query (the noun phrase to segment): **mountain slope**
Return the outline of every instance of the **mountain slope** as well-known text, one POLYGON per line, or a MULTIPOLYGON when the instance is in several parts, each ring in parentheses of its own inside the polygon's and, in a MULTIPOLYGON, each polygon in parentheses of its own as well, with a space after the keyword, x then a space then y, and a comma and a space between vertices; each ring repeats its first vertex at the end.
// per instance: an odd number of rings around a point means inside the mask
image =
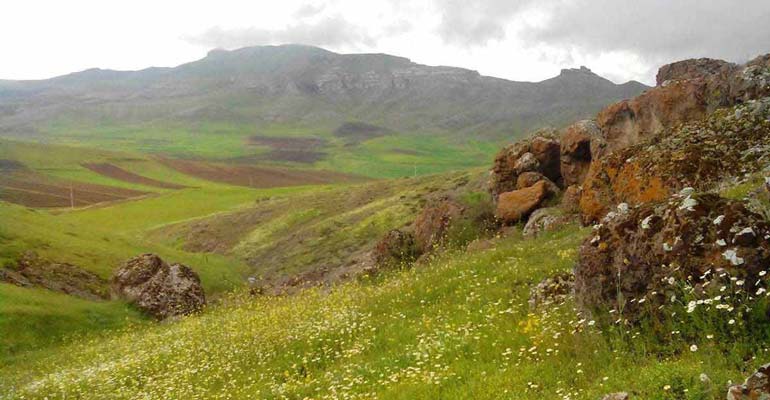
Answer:
POLYGON ((338 54, 310 46, 286 45, 243 48, 235 51, 214 50, 203 59, 172 68, 153 68, 129 72, 94 69, 42 81, 0 81, 0 134, 15 136, 44 135, 51 125, 127 125, 151 122, 155 124, 196 124, 216 122, 262 128, 278 124, 288 124, 317 128, 321 131, 330 132, 347 121, 362 121, 401 132, 438 133, 451 136, 498 137, 502 134, 520 133, 547 124, 561 125, 576 118, 588 116, 610 102, 636 95, 647 87, 636 82, 617 85, 585 69, 565 70, 557 77, 539 83, 517 82, 482 76, 475 71, 458 68, 419 65, 405 58, 381 54, 338 54))

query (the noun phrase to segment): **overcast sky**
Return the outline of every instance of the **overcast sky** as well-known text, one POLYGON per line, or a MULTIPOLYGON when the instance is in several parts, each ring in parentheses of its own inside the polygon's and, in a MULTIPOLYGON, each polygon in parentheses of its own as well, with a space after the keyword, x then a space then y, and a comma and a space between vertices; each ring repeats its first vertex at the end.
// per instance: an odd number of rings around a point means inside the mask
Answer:
POLYGON ((126 70, 157 66, 173 66, 203 57, 212 47, 235 48, 254 45, 297 43, 315 45, 339 52, 381 52, 408 57, 416 62, 432 65, 451 65, 477 70, 483 74, 515 80, 539 81, 558 74, 560 69, 584 65, 617 82, 635 79, 652 85, 658 65, 675 60, 694 57, 714 57, 739 62, 770 51, 770 0, 356 0, 219 0, 215 1, 137 0, 126 1, 92 0, 12 0, 0 4, 0 79, 40 79, 94 67, 126 70))

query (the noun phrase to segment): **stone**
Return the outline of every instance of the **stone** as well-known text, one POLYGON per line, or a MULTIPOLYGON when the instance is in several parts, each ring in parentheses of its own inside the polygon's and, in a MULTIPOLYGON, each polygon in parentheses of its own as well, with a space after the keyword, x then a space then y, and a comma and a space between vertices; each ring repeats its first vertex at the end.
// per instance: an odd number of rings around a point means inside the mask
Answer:
POLYGON ((528 188, 503 193, 499 196, 495 216, 499 219, 506 223, 515 223, 525 218, 535 210, 550 194, 546 181, 540 181, 528 188))
POLYGON ((604 145, 600 130, 594 121, 584 120, 576 123, 567 127, 561 137, 560 172, 566 186, 582 184, 588 172, 592 158, 599 155, 604 145))
POLYGON ((376 244, 372 255, 377 266, 402 266, 410 264, 416 259, 419 254, 413 233, 397 230, 391 230, 376 244))
POLYGON ((501 149, 496 156, 490 173, 489 190, 495 200, 502 193, 516 190, 519 176, 528 173, 539 173, 555 183, 561 182, 560 161, 560 144, 553 130, 538 131, 532 138, 522 140, 501 149))
POLYGON ((770 95, 770 54, 756 58, 743 65, 737 65, 718 60, 708 59, 686 60, 660 67, 657 78, 658 85, 635 98, 619 102, 607 107, 596 116, 597 123, 607 144, 607 151, 613 152, 653 138, 680 124, 699 120, 718 109, 757 100, 770 95))
POLYGON ((770 398, 770 364, 764 364, 757 369, 742 385, 733 385, 728 388, 727 400, 757 400, 770 398))
POLYGON ((414 238, 417 250, 420 254, 428 252, 441 243, 445 237, 449 227, 453 220, 458 218, 464 213, 465 209, 462 205, 448 197, 444 196, 430 202, 421 212, 414 221, 414 238))
POLYGON ((570 273, 563 273, 544 279, 531 289, 528 303, 530 310, 535 310, 544 306, 563 303, 567 297, 571 294, 574 288, 574 276, 570 273))
POLYGON ((611 393, 606 395, 601 399, 604 400, 629 400, 629 394, 625 392, 617 392, 615 393, 611 393))
POLYGON ((691 285, 707 287, 706 296, 717 296, 718 287, 729 283, 730 276, 746 280, 744 290, 752 294, 761 278, 760 272, 770 264, 770 226, 762 216, 749 210, 743 202, 725 199, 713 194, 693 193, 687 196, 676 194, 665 200, 629 208, 627 212, 610 212, 580 247, 578 262, 575 267, 575 291, 577 303, 589 312, 598 311, 597 316, 608 316, 610 310, 621 310, 629 320, 634 320, 647 313, 654 313, 674 292, 668 281, 689 281, 691 285), (642 308, 636 301, 644 298, 646 302, 642 308), (755 235, 746 235, 748 227, 755 235))
POLYGON ((631 146, 614 152, 592 162, 584 182, 580 202, 581 213, 585 224, 597 222, 618 203, 625 202, 633 205, 662 200, 686 187, 692 187, 700 191, 707 191, 718 187, 720 183, 743 177, 746 173, 759 172, 768 164, 767 154, 770 149, 770 105, 770 97, 730 108, 720 109, 702 120, 681 125, 668 131, 656 140, 631 146))
POLYGON ((560 167, 560 150, 561 146, 559 140, 553 137, 545 136, 536 136, 531 141, 530 150, 537 160, 539 166, 538 171, 549 179, 554 182, 558 181, 561 176, 560 167))
POLYGON ((128 301, 144 312, 159 320, 174 316, 191 314, 202 310, 206 303, 205 295, 198 275, 190 268, 181 264, 168 264, 155 254, 144 254, 126 261, 115 273, 111 282, 111 289, 114 296, 128 301))
POLYGON ((519 175, 517 179, 516 189, 524 189, 532 186, 536 183, 543 180, 548 179, 544 175, 538 172, 526 172, 519 175))
POLYGON ((657 86, 661 86, 668 81, 677 80, 687 80, 707 77, 734 68, 734 64, 721 60, 706 58, 699 59, 691 59, 675 62, 661 67, 658 72, 656 78, 657 86))
POLYGON ((522 235, 526 237, 534 237, 542 233, 555 230, 577 219, 568 215, 564 215, 563 211, 557 207, 539 208, 530 215, 525 226, 522 231, 522 235))
POLYGON ((582 194, 582 186, 572 185, 567 187, 564 191, 561 201, 561 207, 564 212, 568 214, 576 214, 580 213, 580 202, 582 194))
POLYGON ((536 171, 540 168, 540 164, 538 159, 532 153, 528 152, 522 155, 514 164, 514 169, 517 174, 522 174, 528 172, 536 171))

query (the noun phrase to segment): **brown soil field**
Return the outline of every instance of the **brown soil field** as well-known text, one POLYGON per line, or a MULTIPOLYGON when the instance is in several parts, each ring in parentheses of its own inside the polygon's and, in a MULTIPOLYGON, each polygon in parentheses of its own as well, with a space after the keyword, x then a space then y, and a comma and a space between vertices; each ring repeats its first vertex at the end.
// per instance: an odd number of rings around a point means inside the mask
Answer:
POLYGON ((276 149, 307 150, 314 150, 324 145, 325 144, 325 140, 321 138, 307 137, 274 137, 257 135, 253 135, 247 138, 248 143, 254 145, 267 146, 276 149))
POLYGON ((334 131, 334 135, 338 137, 344 138, 354 143, 358 143, 370 139, 390 134, 393 132, 389 129, 361 122, 345 122, 334 131))
POLYGON ((251 145, 266 146, 272 148, 269 152, 255 156, 254 159, 258 161, 268 161, 289 162, 311 164, 323 159, 327 154, 317 150, 324 146, 326 142, 323 138, 303 137, 273 137, 254 135, 247 138, 247 144, 251 145))
POLYGON ((0 171, 5 171, 3 172, 12 171, 17 171, 26 169, 26 167, 21 163, 15 160, 4 159, 0 159, 0 171))
POLYGON ((159 162, 166 166, 188 175, 212 181, 247 187, 264 188, 305 185, 311 185, 344 182, 362 181, 362 178, 340 173, 312 170, 301 170, 284 168, 218 164, 199 161, 162 158, 158 158, 159 162))
POLYGON ((139 175, 121 168, 115 165, 107 163, 87 163, 81 165, 95 172, 108 177, 126 182, 167 189, 181 189, 186 187, 184 186, 161 181, 139 175))
POLYGON ((71 207, 71 189, 74 199, 74 205, 77 207, 141 196, 148 193, 133 190, 71 181, 63 181, 53 180, 39 174, 31 172, 7 174, 0 176, 0 200, 6 201, 30 207, 48 208, 53 207, 71 207))

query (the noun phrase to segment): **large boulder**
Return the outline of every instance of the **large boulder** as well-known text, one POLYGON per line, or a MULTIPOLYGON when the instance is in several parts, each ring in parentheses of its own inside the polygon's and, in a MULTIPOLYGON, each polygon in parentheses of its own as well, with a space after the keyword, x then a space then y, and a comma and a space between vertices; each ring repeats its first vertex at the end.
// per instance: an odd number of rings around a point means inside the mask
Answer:
POLYGON ((501 149, 496 156, 490 173, 489 190, 495 200, 502 193, 516 190, 519 176, 530 173, 537 173, 557 183, 561 180, 560 165, 560 145, 555 132, 550 130, 537 132, 534 137, 517 142, 501 149))
POLYGON ((741 177, 748 173, 759 171, 770 163, 770 97, 731 108, 720 109, 703 120, 689 123, 670 130, 656 139, 620 150, 593 161, 583 185, 580 204, 584 224, 592 223, 597 221, 617 204, 625 202, 632 205, 661 200, 685 187, 694 187, 699 190, 709 190, 729 178, 741 177))
POLYGON ((545 180, 541 180, 534 185, 527 188, 503 193, 499 195, 495 216, 506 223, 515 223, 525 218, 539 207, 538 206, 553 193, 549 190, 549 186, 545 180))
POLYGON ((535 136, 530 143, 530 151, 538 161, 539 168, 538 171, 552 181, 557 182, 561 176, 560 167, 560 141, 552 133, 548 136, 535 136))
POLYGON ((206 304, 204 292, 198 275, 187 266, 180 264, 168 264, 155 254, 144 254, 126 261, 115 273, 112 279, 111 288, 114 295, 132 303, 141 310, 159 320, 173 316, 190 314, 201 310, 206 304))
POLYGON ((373 252, 374 260, 377 266, 402 266, 413 262, 419 254, 413 233, 397 230, 390 230, 376 245, 373 252))
POLYGON ((414 221, 414 238, 417 251, 422 254, 428 252, 441 243, 444 239, 453 220, 459 218, 466 209, 461 204, 445 196, 430 202, 421 212, 414 221))
POLYGON ((561 141, 560 172, 566 186, 582 184, 588 172, 592 158, 599 155, 604 145, 600 130, 594 121, 584 120, 567 127, 561 137, 561 141))
MULTIPOLYGON (((607 311, 623 312, 627 318, 633 320, 646 312, 654 312, 674 293, 675 287, 672 283, 686 281, 704 291, 717 289, 725 283, 713 279, 726 280, 729 284, 730 278, 744 280, 746 293, 753 293, 761 276, 770 263, 770 226, 762 216, 751 211, 741 202, 722 198, 713 194, 695 194, 688 188, 664 201, 633 207, 623 204, 605 217, 600 225, 595 226, 594 232, 580 247, 579 260, 575 268, 575 290, 577 302, 589 311, 599 311, 596 316, 609 315, 607 311)), ((704 293, 705 296, 713 296, 719 293, 704 293)))
POLYGON ((656 78, 656 82, 657 86, 664 86, 668 81, 681 80, 686 80, 709 77, 709 76, 730 71, 735 68, 734 64, 722 60, 705 58, 699 59, 691 59, 675 62, 661 67, 658 72, 656 78))

